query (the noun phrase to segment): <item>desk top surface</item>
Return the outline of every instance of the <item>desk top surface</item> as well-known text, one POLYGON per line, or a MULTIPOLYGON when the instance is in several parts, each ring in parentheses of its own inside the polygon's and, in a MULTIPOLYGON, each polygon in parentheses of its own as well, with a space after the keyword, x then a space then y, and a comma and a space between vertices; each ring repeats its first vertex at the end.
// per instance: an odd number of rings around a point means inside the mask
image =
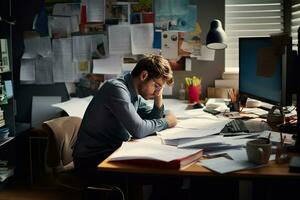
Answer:
POLYGON ((274 178, 278 179, 280 178, 295 179, 300 180, 300 173, 290 173, 289 171, 288 162, 280 164, 275 163, 275 161, 270 161, 269 165, 262 167, 254 169, 248 170, 244 170, 230 173, 222 174, 217 173, 210 170, 204 167, 194 164, 184 169, 177 170, 171 169, 160 169, 126 164, 118 162, 109 162, 110 158, 108 158, 98 165, 98 168, 103 171, 136 174, 143 174, 162 175, 160 174, 169 175, 194 176, 220 177, 224 176, 225 177, 232 177, 249 179, 253 178, 257 179, 258 178, 274 178))

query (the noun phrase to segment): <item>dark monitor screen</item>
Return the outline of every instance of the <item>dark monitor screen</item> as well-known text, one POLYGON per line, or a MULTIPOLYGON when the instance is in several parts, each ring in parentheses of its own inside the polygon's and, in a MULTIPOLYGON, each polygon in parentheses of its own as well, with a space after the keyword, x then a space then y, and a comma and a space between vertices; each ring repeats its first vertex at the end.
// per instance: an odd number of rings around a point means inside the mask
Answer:
MULTIPOLYGON (((239 38, 239 87, 240 93, 248 96, 254 98, 273 104, 285 106, 291 102, 291 98, 288 97, 287 90, 287 52, 286 47, 283 55, 276 56, 273 62, 276 66, 272 73, 269 74, 269 76, 263 76, 258 74, 258 50, 261 54, 263 48, 266 49, 272 47, 272 42, 270 37, 258 37, 254 38, 239 38)), ((259 65, 262 67, 269 67, 269 64, 265 65, 259 65)), ((268 52, 264 55, 262 56, 268 56, 268 52)), ((267 58, 267 62, 272 61, 267 58)))

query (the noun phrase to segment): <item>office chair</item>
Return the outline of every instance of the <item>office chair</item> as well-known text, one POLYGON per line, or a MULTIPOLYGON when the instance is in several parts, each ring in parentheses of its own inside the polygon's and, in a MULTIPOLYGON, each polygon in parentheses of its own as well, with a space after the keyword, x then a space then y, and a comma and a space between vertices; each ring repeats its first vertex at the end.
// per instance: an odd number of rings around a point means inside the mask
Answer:
POLYGON ((87 185, 82 182, 75 172, 74 167, 72 155, 73 150, 73 146, 76 140, 78 131, 81 123, 81 118, 77 117, 72 117, 69 116, 57 118, 47 121, 42 124, 42 128, 48 135, 48 141, 46 153, 47 157, 47 166, 52 168, 52 170, 56 183, 64 188, 65 188, 81 192, 81 199, 85 199, 85 198, 89 191, 95 191, 99 192, 99 196, 103 197, 105 199, 115 199, 117 194, 118 199, 125 199, 122 191, 119 187, 104 184, 94 185, 87 185))

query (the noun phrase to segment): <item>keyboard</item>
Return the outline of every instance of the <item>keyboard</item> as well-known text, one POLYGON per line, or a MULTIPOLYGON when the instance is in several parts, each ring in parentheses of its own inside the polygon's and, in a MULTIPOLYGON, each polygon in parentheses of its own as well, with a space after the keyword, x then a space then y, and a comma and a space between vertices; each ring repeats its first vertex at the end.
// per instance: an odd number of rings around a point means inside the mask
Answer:
POLYGON ((238 119, 234 119, 236 120, 233 120, 225 125, 225 127, 221 130, 221 134, 225 136, 231 136, 238 135, 242 132, 244 132, 248 133, 249 131, 246 126, 243 120, 238 119))

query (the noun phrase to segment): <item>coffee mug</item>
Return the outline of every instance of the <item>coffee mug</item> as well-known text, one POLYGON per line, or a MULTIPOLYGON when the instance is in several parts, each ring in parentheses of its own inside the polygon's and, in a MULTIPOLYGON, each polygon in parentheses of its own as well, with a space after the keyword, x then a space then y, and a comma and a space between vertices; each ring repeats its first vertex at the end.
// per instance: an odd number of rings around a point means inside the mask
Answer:
POLYGON ((248 158, 249 161, 258 164, 264 164, 268 163, 271 153, 271 145, 272 147, 271 141, 267 138, 257 138, 259 139, 252 140, 247 142, 246 147, 247 154, 248 158))

